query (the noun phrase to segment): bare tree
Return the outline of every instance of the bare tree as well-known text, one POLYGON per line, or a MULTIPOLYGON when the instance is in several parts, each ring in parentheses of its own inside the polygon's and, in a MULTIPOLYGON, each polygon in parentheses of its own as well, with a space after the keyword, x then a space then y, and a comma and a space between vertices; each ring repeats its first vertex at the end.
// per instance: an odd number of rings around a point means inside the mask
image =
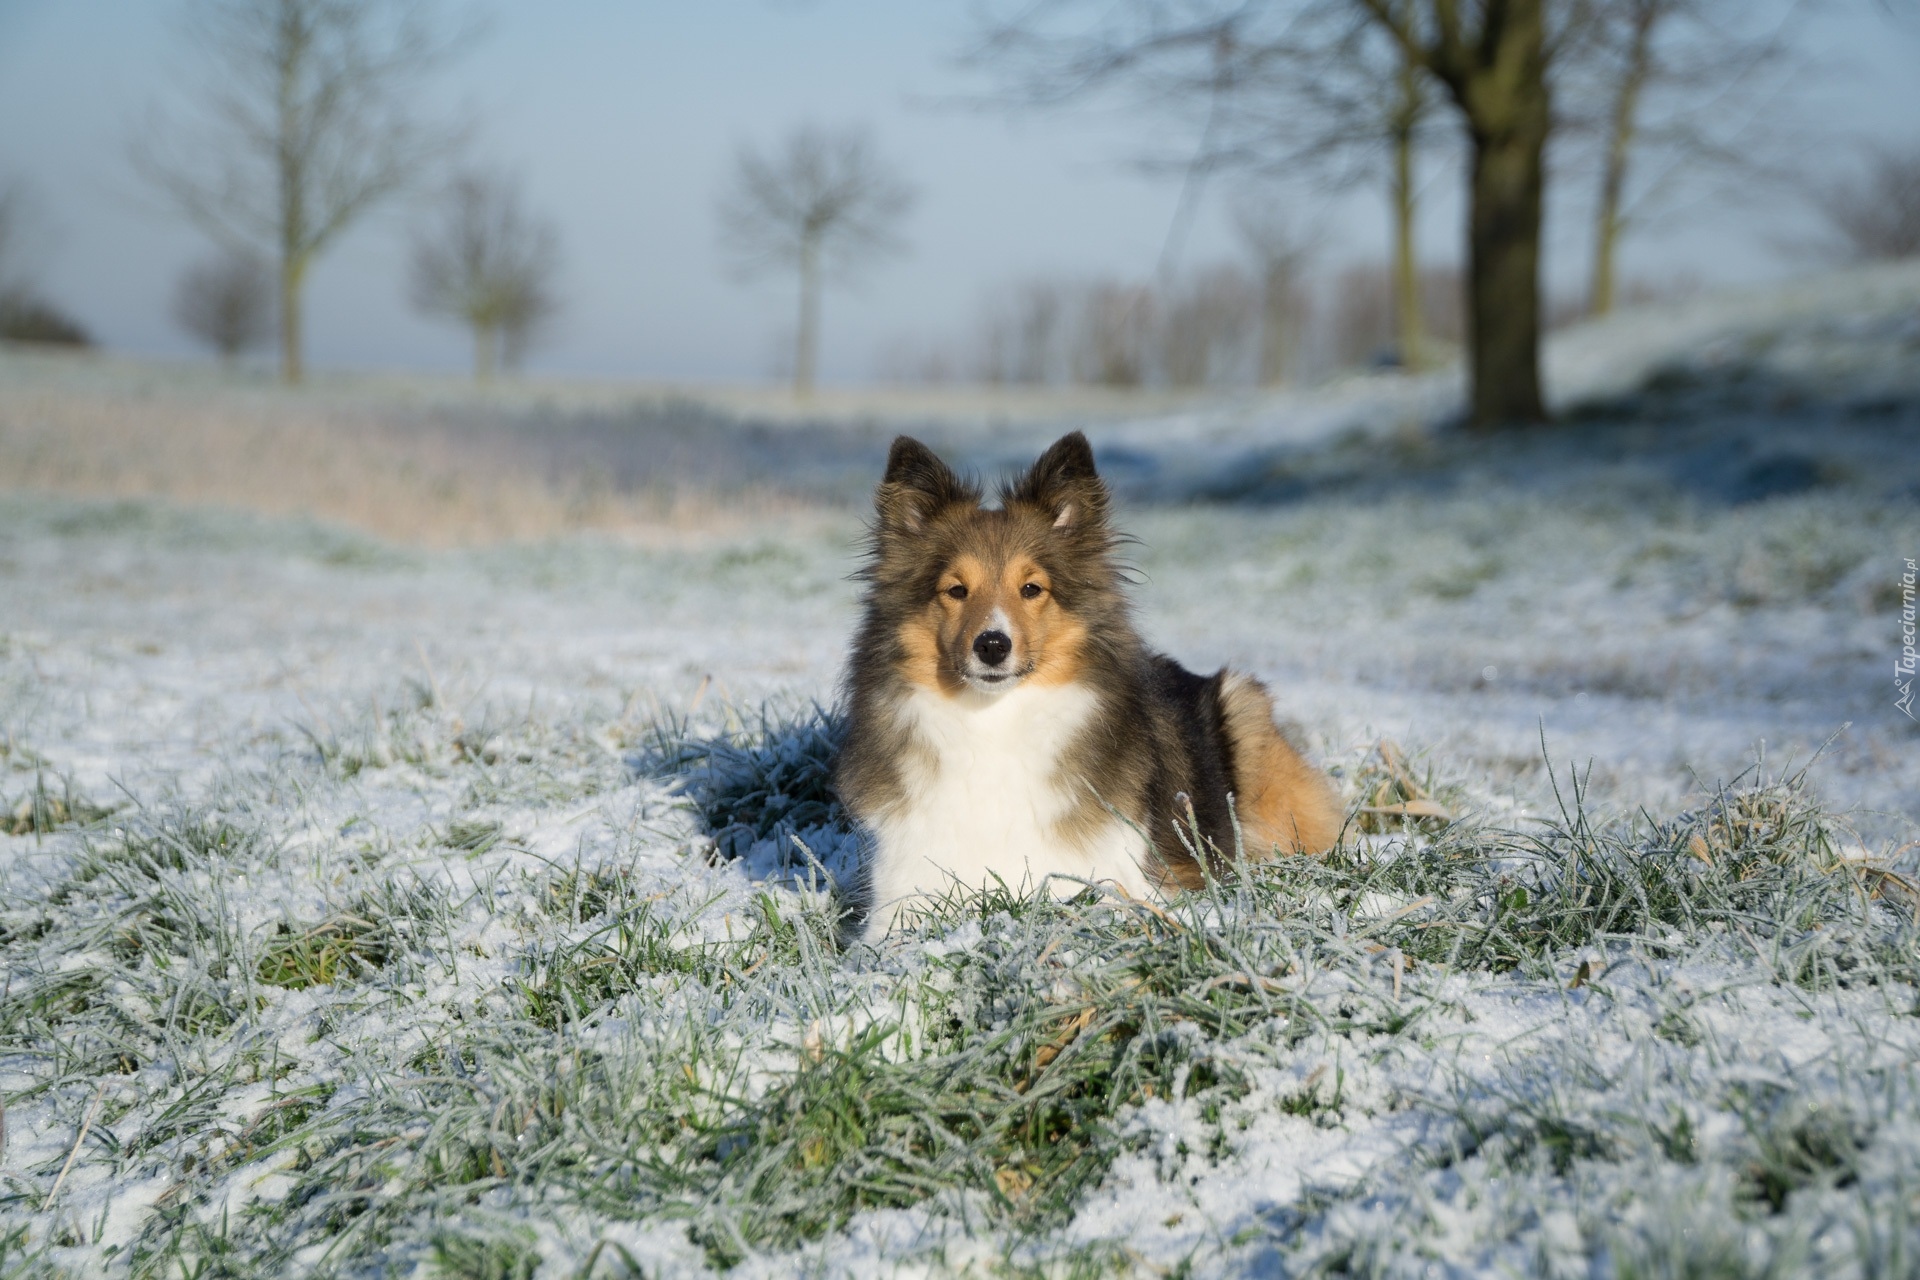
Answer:
POLYGON ((1903 147, 1881 146, 1868 149, 1864 173, 1827 184, 1814 199, 1842 255, 1857 261, 1887 260, 1920 255, 1920 142, 1903 147))
POLYGON ((1148 367, 1148 346, 1156 310, 1152 290, 1146 286, 1099 280, 1087 288, 1081 297, 1069 367, 1076 382, 1123 388, 1139 387, 1146 382, 1148 367))
MULTIPOLYGON (((1585 37, 1593 0, 1162 0, 1129 0, 1095 7, 1099 16, 1062 36, 1042 25, 1077 0, 1036 0, 1015 22, 991 25, 980 56, 1010 63, 1028 101, 1058 100, 1109 83, 1126 82, 1147 99, 1192 107, 1195 85, 1207 86, 1199 155, 1214 154, 1243 85, 1274 83, 1283 103, 1296 84, 1306 86, 1309 102, 1321 85, 1339 86, 1339 68, 1355 67, 1362 82, 1394 85, 1383 101, 1400 101, 1416 121, 1422 86, 1433 82, 1468 142, 1469 420, 1478 427, 1545 420, 1539 373, 1539 265, 1548 140, 1555 123, 1550 72, 1585 37), (1384 76, 1366 61, 1384 40, 1396 73, 1384 76), (1261 67, 1281 67, 1295 80, 1258 78, 1261 67)), ((1397 279, 1406 324, 1415 323, 1413 252, 1396 246, 1397 279)), ((1410 196, 1413 176, 1396 168, 1396 186, 1410 196)))
POLYGON ((244 351, 272 337, 274 288, 270 269, 255 253, 226 252, 192 265, 179 279, 173 301, 173 318, 187 333, 208 345, 230 366, 244 351))
POLYGON ((1085 0, 1039 0, 1010 21, 990 24, 977 56, 1003 70, 1023 104, 1044 104, 1108 86, 1124 86, 1148 104, 1201 116, 1200 140, 1187 179, 1231 163, 1282 169, 1316 161, 1330 170, 1386 171, 1393 210, 1394 297, 1402 364, 1424 363, 1415 229, 1418 151, 1450 114, 1468 141, 1470 279, 1476 302, 1470 347, 1472 421, 1483 424, 1543 419, 1538 370, 1538 269, 1546 142, 1553 126, 1548 70, 1585 31, 1589 0, 1487 0, 1466 6, 1451 0, 1132 0, 1094 5, 1085 0), (1084 19, 1061 28, 1061 15, 1073 12, 1084 19))
POLYGON ((1430 364, 1420 302, 1421 257, 1417 243, 1420 157, 1443 142, 1437 87, 1428 70, 1348 3, 1311 3, 1283 9, 1289 19, 1275 38, 1247 50, 1237 142, 1243 158, 1265 173, 1291 174, 1303 166, 1319 171, 1336 185, 1384 179, 1389 204, 1396 359, 1401 367, 1418 370, 1430 364))
POLYGON ((1258 385, 1269 388, 1284 383, 1298 362, 1312 307, 1307 281, 1310 260, 1317 247, 1318 237, 1287 217, 1270 202, 1245 202, 1236 209, 1235 222, 1240 238, 1252 258, 1259 291, 1259 343, 1256 374, 1258 385))
POLYGON ((1168 297, 1158 335, 1159 372, 1169 386, 1188 388, 1243 383, 1258 354, 1260 292, 1258 284, 1238 264, 1218 264, 1199 272, 1168 297))
MULTIPOLYGON (((1418 156, 1439 140, 1436 87, 1427 71, 1347 0, 1124 0, 1116 5, 1057 0, 1021 6, 1014 18, 989 21, 974 58, 995 68, 1019 105, 1050 106, 1087 93, 1111 89, 1154 111, 1188 115, 1199 130, 1190 155, 1176 164, 1183 176, 1181 196, 1157 271, 1161 288, 1170 285, 1181 244, 1209 175, 1230 169, 1294 178, 1305 170, 1337 186, 1379 179, 1389 191, 1392 245, 1402 317, 1401 363, 1424 364, 1417 298, 1418 156)), ((1149 169, 1177 167, 1162 151, 1140 157, 1149 169)))
POLYGON ((1469 423, 1481 429, 1546 420, 1539 375, 1540 305, 1540 246, 1546 182, 1546 146, 1554 124, 1550 68, 1583 38, 1589 21, 1587 0, 1490 0, 1463 6, 1452 0, 1342 0, 1355 6, 1444 88, 1469 141, 1468 190, 1468 280, 1469 423))
POLYGON ((1415 244, 1417 209, 1415 158, 1417 137, 1430 114, 1430 100, 1423 71, 1402 50, 1392 81, 1394 89, 1386 104, 1383 118, 1392 162, 1390 188, 1393 210, 1396 317, 1400 359, 1405 368, 1419 370, 1428 364, 1419 303, 1419 270, 1415 244))
POLYGON ((1596 317, 1611 312, 1614 301, 1616 247, 1623 228, 1622 210, 1626 171, 1639 121, 1640 101, 1654 70, 1654 34, 1667 15, 1672 0, 1621 0, 1612 14, 1614 70, 1607 108, 1603 169, 1595 216, 1592 280, 1589 292, 1589 310, 1596 317))
POLYGON ((1708 173, 1747 174, 1764 171, 1764 157, 1746 125, 1802 64, 1793 52, 1789 22, 1799 10, 1793 8, 1778 25, 1752 26, 1753 6, 1740 0, 1594 0, 1593 20, 1580 53, 1564 74, 1562 117, 1598 144, 1600 155, 1588 307, 1593 315, 1607 314, 1616 302, 1619 242, 1651 202, 1675 186, 1708 173))
POLYGON ((1280 347, 1285 362, 1294 359, 1309 299, 1283 243, 1281 261, 1250 270, 1244 262, 1218 263, 1157 288, 1144 282, 1109 277, 1085 279, 1036 278, 1010 283, 982 309, 975 367, 978 376, 991 383, 1095 385, 1122 388, 1156 385, 1179 387, 1248 385, 1260 376, 1264 342, 1280 347))
POLYGON ((796 394, 809 395, 815 380, 819 340, 821 289, 827 278, 846 279, 868 264, 901 248, 900 225, 915 200, 915 192, 880 155, 869 134, 858 128, 834 130, 802 125, 768 155, 744 145, 716 202, 721 246, 738 273, 750 277, 771 270, 796 270, 799 288, 793 376, 796 394))
POLYGON ((1333 368, 1377 367, 1390 357, 1393 330, 1393 272, 1377 262, 1345 266, 1334 278, 1323 338, 1324 354, 1333 368))
POLYGON ((440 20, 433 0, 189 0, 188 35, 204 62, 202 80, 187 119, 159 122, 132 145, 135 169, 184 215, 225 245, 261 252, 277 266, 282 374, 291 383, 303 373, 302 292, 312 265, 364 212, 418 179, 455 141, 454 130, 421 124, 413 104, 422 79, 463 41, 440 20))
MULTIPOLYGON (((1399 330, 1400 288, 1393 266, 1375 263, 1349 266, 1338 275, 1326 324, 1324 354, 1335 367, 1369 366, 1378 368, 1400 358, 1397 340, 1399 330)), ((1423 332, 1430 343, 1441 349, 1457 349, 1462 333, 1462 280, 1457 268, 1431 265, 1421 270, 1416 292, 1423 332)))
POLYGON ((977 372, 987 382, 1041 385, 1057 381, 1066 374, 1063 350, 1068 327, 1071 290, 1059 281, 1033 278, 1016 284, 1007 297, 994 300, 981 319, 977 372))
POLYGON ((414 235, 411 261, 411 298, 420 311, 465 323, 473 332, 476 380, 489 379, 498 363, 516 366, 536 332, 558 309, 552 286, 558 265, 558 236, 554 226, 524 212, 519 186, 509 179, 477 173, 456 176, 441 196, 436 219, 414 235))

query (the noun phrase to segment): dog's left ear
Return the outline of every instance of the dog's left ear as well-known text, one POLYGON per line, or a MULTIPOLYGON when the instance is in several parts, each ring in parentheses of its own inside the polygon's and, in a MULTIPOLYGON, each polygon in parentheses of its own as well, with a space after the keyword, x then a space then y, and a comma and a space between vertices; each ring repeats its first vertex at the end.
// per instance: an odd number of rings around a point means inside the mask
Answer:
POLYGON ((1076 431, 1060 438, 1041 456, 1009 496, 1015 500, 1033 504, 1052 514, 1054 527, 1068 531, 1095 527, 1105 519, 1108 491, 1098 475, 1091 447, 1083 433, 1076 431))
POLYGON ((979 492, 961 479, 927 446, 902 434, 891 445, 885 476, 875 495, 876 512, 882 531, 918 534, 935 513, 952 504, 978 502, 979 492))

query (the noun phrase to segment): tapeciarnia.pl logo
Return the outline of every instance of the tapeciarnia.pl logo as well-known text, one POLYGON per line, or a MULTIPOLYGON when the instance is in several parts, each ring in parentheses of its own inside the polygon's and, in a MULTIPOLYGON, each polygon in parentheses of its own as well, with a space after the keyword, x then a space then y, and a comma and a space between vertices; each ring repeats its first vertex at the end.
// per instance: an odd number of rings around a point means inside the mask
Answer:
POLYGON ((1901 578, 1901 607, 1900 616, 1902 645, 1895 669, 1895 681, 1900 696, 1895 705, 1911 719, 1915 719, 1913 686, 1916 669, 1916 560, 1909 558, 1904 561, 1905 571, 1901 578))

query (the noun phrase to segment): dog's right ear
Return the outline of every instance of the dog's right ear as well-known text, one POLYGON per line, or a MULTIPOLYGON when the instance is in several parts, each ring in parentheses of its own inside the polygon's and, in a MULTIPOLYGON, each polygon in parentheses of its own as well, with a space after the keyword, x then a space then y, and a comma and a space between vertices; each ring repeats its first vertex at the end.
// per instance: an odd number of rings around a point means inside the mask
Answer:
POLYGON ((933 515, 949 504, 978 500, 978 495, 924 444, 904 435, 896 438, 891 447, 884 479, 874 495, 880 526, 884 531, 914 533, 924 528, 933 515))
POLYGON ((1099 477, 1091 445, 1083 433, 1075 430, 1059 439, 1045 451, 1023 478, 1005 490, 1007 498, 1040 507, 1050 518, 1055 529, 1076 533, 1086 529, 1099 529, 1104 521, 1108 498, 1106 487, 1099 477))

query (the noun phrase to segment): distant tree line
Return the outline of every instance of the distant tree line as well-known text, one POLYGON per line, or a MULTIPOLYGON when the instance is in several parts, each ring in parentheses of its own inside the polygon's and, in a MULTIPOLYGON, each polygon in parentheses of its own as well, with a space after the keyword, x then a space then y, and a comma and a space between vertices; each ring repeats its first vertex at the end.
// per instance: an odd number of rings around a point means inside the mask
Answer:
MULTIPOLYGON (((1214 262, 1164 284, 1113 279, 1035 278, 1009 283, 987 300, 971 333, 923 347, 902 345, 882 354, 879 375, 895 382, 975 381, 998 385, 1193 388, 1272 388, 1357 367, 1398 367, 1397 281, 1387 266, 1351 265, 1320 281, 1301 273, 1265 273, 1256 259, 1214 262)), ((1461 279, 1457 270, 1428 266, 1416 282, 1424 340, 1436 355, 1458 350, 1462 334, 1461 279)))
POLYGON ((1464 352, 1470 380, 1470 420, 1481 427, 1543 421, 1538 344, 1547 320, 1541 288, 1541 239, 1553 144, 1578 161, 1565 167, 1595 174, 1592 267, 1586 311, 1604 315, 1617 301, 1619 242, 1661 196, 1708 173, 1757 168, 1765 156, 1741 130, 1754 103, 1782 90, 1798 67, 1787 23, 1765 21, 1747 0, 1036 0, 986 17, 973 60, 995 74, 1009 103, 1025 110, 1103 93, 1127 96, 1159 118, 1184 117, 1197 128, 1197 143, 1182 170, 1187 192, 1222 170, 1318 177, 1333 185, 1377 180, 1386 190, 1392 229, 1390 281, 1398 364, 1416 368, 1428 363, 1425 288, 1416 234, 1420 172, 1437 160, 1458 166, 1467 201, 1463 259, 1464 352))
MULTIPOLYGON (((1808 70, 1795 42, 1797 2, 1760 10, 1745 0, 1026 0, 983 3, 973 61, 993 74, 1001 102, 1028 111, 1114 92, 1152 113, 1155 139, 1171 117, 1192 125, 1191 147, 1142 146, 1140 161, 1178 176, 1181 195, 1155 271, 1139 279, 1012 281, 986 306, 973 336, 918 355, 896 353, 891 371, 1007 382, 1137 386, 1264 385, 1358 363, 1419 369, 1459 354, 1469 371, 1471 420, 1482 428, 1543 419, 1538 350, 1543 329, 1575 314, 1604 315, 1635 291, 1619 267, 1623 241, 1678 190, 1733 175, 1794 187, 1823 220, 1825 255, 1867 260, 1920 254, 1920 143, 1880 145, 1814 181, 1784 171, 1751 126, 1808 70), (1248 196, 1235 211, 1242 257, 1191 271, 1179 259, 1207 188, 1228 174, 1245 193, 1373 183, 1384 193, 1391 230, 1384 265, 1315 271, 1316 241, 1276 195, 1248 196), (1590 176, 1590 271, 1577 304, 1542 296, 1541 235, 1547 189, 1590 176), (1458 268, 1432 265, 1417 235, 1425 177, 1452 166, 1468 201, 1458 268)), ((516 366, 558 313, 559 235, 511 173, 468 161, 472 129, 437 120, 420 106, 428 79, 470 43, 474 29, 432 0, 183 0, 200 86, 176 113, 153 112, 130 146, 132 165, 169 206, 207 234, 213 250, 180 275, 171 305, 176 323, 228 363, 277 338, 281 376, 296 383, 305 371, 304 296, 315 264, 373 209, 407 197, 416 203, 405 294, 420 313, 469 330, 476 377, 516 366)), ((825 294, 900 252, 916 190, 863 128, 800 125, 766 147, 741 145, 714 202, 721 250, 739 277, 782 276, 794 285, 791 376, 801 395, 816 382, 825 294)), ((86 330, 47 299, 22 263, 23 187, 0 183, 0 339, 86 343, 86 330)), ((1919 21, 1912 0, 1880 0, 1895 21, 1919 21)))
MULTIPOLYGON (((1000 283, 986 296, 971 327, 946 337, 900 341, 880 351, 875 374, 894 383, 982 382, 995 385, 1250 389, 1314 382, 1352 370, 1404 370, 1404 283, 1396 263, 1322 261, 1316 237, 1298 236, 1279 241, 1248 232, 1242 223, 1242 256, 1208 263, 1164 281, 1034 276, 1000 283)), ((1414 281, 1415 313, 1428 363, 1456 358, 1466 340, 1465 277, 1456 265, 1421 265, 1414 281)), ((1697 277, 1683 273, 1658 279, 1632 278, 1618 286, 1619 302, 1634 306, 1688 297, 1701 286, 1697 277)), ((1544 321, 1551 330, 1589 316, 1584 298, 1549 298, 1544 321)))

